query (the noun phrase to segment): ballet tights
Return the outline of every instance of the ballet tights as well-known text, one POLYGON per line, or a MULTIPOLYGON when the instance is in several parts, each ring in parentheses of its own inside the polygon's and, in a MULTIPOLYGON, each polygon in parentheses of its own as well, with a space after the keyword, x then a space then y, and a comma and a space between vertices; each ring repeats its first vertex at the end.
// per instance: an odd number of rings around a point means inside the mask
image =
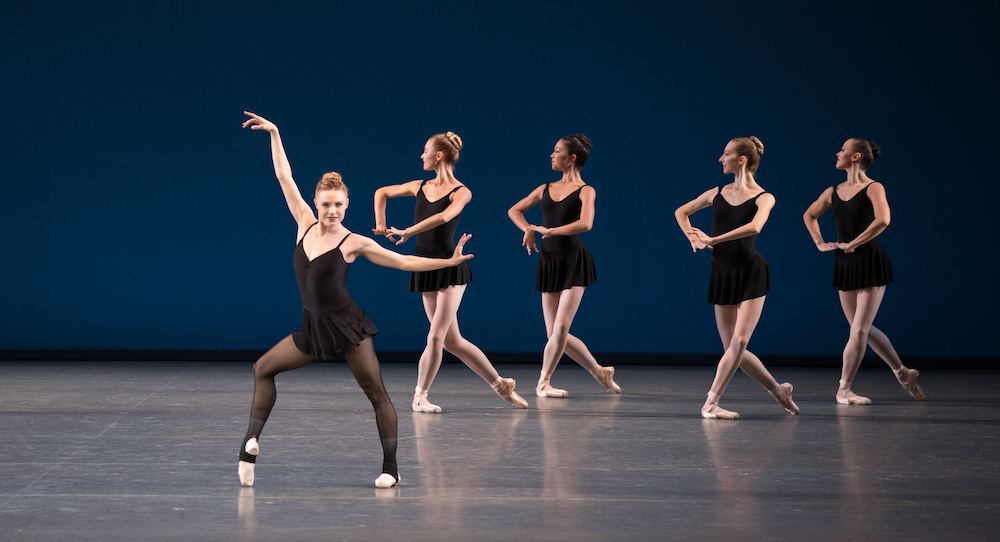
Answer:
MULTIPOLYGON (((383 451, 383 472, 399 479, 396 459, 397 437, 397 424, 396 413, 382 381, 380 369, 370 336, 366 336, 358 346, 345 349, 343 353, 354 377, 371 402, 375 412, 377 425, 383 451)), ((314 356, 301 353, 288 335, 254 364, 254 390, 249 427, 240 449, 240 460, 253 463, 256 457, 245 452, 246 442, 252 438, 258 438, 275 402, 276 394, 274 379, 276 375, 282 372, 299 368, 314 360, 314 356)))

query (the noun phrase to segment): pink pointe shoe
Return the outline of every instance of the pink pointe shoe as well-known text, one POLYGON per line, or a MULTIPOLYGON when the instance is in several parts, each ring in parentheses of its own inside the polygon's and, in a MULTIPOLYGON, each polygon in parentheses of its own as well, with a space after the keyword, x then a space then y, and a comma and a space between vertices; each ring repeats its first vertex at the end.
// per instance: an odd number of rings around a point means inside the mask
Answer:
POLYGON ((382 473, 374 482, 376 487, 381 489, 390 488, 398 484, 401 478, 395 478, 391 475, 387 473, 382 473))
POLYGON ((522 408, 528 408, 528 402, 515 392, 516 381, 511 378, 505 378, 499 377, 491 386, 497 394, 510 404, 522 408))
POLYGON ((708 400, 701 410, 702 417, 708 419, 728 419, 730 420, 739 419, 739 413, 723 409, 717 405, 719 396, 712 392, 708 392, 708 400))
POLYGON ((433 404, 428 401, 427 396, 428 391, 420 388, 416 387, 411 407, 414 412, 433 413, 438 413, 442 412, 441 407, 433 404))
POLYGON ((858 395, 851 391, 850 388, 851 383, 840 380, 840 387, 836 395, 836 403, 844 405, 870 405, 872 402, 870 398, 858 395))
POLYGON ((549 377, 542 377, 536 386, 536 396, 539 397, 560 398, 564 398, 568 396, 568 391, 551 386, 549 382, 549 377))
POLYGON ((914 398, 921 401, 925 400, 924 392, 916 382, 919 372, 914 369, 910 369, 902 366, 900 369, 893 371, 902 387, 914 398))
POLYGON ((606 367, 600 367, 595 371, 591 373, 600 384, 610 392, 617 393, 621 393, 621 388, 614 381, 615 368, 611 365, 606 367))
MULTIPOLYGON (((252 487, 255 478, 254 474, 255 464, 247 461, 239 461, 238 466, 238 474, 241 484, 246 487, 252 487)), ((246 443, 244 449, 247 454, 255 456, 259 454, 259 446, 256 438, 251 438, 246 443)))
POLYGON ((791 395, 793 388, 792 384, 787 382, 777 386, 773 389, 768 391, 790 414, 799 414, 799 409, 792 399, 791 395))

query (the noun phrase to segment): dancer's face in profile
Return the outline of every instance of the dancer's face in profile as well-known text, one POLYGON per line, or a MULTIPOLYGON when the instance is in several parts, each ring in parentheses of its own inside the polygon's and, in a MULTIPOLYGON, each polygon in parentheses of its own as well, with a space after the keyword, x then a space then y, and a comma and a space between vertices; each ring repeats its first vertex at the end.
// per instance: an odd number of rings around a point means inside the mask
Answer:
POLYGON ((836 154, 837 158, 836 168, 844 170, 849 169, 852 165, 855 153, 853 151, 853 140, 847 140, 843 145, 841 150, 836 154))
POLYGON ((737 152, 735 142, 730 141, 726 146, 722 155, 719 160, 723 167, 723 174, 735 174, 740 168, 740 164, 745 161, 745 157, 740 156, 737 152))
POLYGON ((342 190, 324 190, 316 194, 314 201, 318 215, 318 219, 327 226, 333 226, 343 221, 349 204, 349 200, 346 192, 342 190))
POLYGON ((439 154, 441 154, 435 148, 434 141, 430 139, 425 143, 424 152, 420 155, 423 162, 423 170, 428 171, 432 171, 436 170, 438 164, 442 158, 439 154))
POLYGON ((575 163, 576 156, 569 153, 564 141, 559 140, 556 144, 552 153, 550 156, 552 169, 558 171, 568 171, 572 169, 575 163))

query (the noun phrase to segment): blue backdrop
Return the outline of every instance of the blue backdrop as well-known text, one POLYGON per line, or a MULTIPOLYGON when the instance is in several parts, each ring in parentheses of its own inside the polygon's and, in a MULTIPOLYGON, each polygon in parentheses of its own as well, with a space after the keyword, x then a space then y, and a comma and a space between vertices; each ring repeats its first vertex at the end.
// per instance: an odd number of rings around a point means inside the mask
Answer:
MULTIPOLYGON (((596 258, 600 280, 587 292, 573 329, 596 352, 719 352, 721 348, 706 296, 709 253, 692 254, 671 212, 709 187, 728 182, 716 160, 730 137, 757 134, 766 146, 758 181, 776 196, 777 205, 757 244, 771 266, 773 286, 751 348, 761 354, 837 355, 848 333, 831 280, 832 255, 815 251, 800 215, 826 187, 844 180, 833 155, 848 137, 874 139, 885 149, 869 174, 886 185, 893 221, 882 237, 897 274, 876 321, 904 355, 991 356, 998 293, 992 224, 1000 189, 989 173, 996 164, 996 6, 985 2, 758 3, 732 2, 499 2, 164 2, 7 2, 3 8, 0 153, 3 183, 0 348, 267 348, 300 323, 300 306, 291 266, 295 229, 274 178, 265 134, 240 129, 244 108, 262 114, 280 126, 297 181, 307 195, 325 170, 341 171, 352 192, 347 227, 365 234, 373 225, 371 196, 377 187, 425 177, 418 158, 428 135, 452 129, 466 141, 456 174, 475 193, 459 229, 473 233, 474 275, 459 316, 465 335, 487 351, 540 351, 544 341, 539 295, 534 289, 536 257, 526 256, 505 211, 537 185, 559 178, 548 168, 550 148, 561 135, 584 131, 595 143, 583 176, 598 192, 595 228, 583 237, 596 258)), ((420 350, 428 327, 417 295, 406 292, 407 274, 361 261, 351 267, 350 291, 382 331, 375 344, 382 350, 420 350)), ((390 200, 389 223, 411 224, 413 200, 390 200)), ((711 213, 702 211, 694 222, 707 229, 711 213)), ((829 215, 822 222, 827 238, 833 237, 829 215)))

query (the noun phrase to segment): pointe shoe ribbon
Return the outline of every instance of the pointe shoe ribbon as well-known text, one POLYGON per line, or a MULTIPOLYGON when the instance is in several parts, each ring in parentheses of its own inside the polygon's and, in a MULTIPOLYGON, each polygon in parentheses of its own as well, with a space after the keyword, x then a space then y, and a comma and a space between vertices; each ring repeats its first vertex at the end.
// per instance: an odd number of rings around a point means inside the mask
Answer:
POLYGON ((427 400, 427 390, 416 387, 411 407, 414 412, 433 413, 439 413, 443 410, 438 406, 431 403, 427 400))
POLYGON ((614 381, 615 368, 612 365, 607 367, 600 367, 595 371, 591 373, 600 384, 610 392, 617 393, 621 393, 621 388, 614 381))
POLYGON ((515 379, 498 377, 497 381, 491 384, 491 386, 497 394, 512 405, 522 408, 528 408, 528 402, 519 395, 514 390, 516 383, 515 379))
POLYGON ((793 386, 787 382, 777 386, 768 392, 790 413, 793 414, 799 414, 799 409, 792 399, 791 394, 792 394, 793 386))
POLYGON ((387 473, 382 473, 374 482, 376 487, 382 489, 393 487, 399 483, 400 478, 395 478, 391 475, 387 473))

